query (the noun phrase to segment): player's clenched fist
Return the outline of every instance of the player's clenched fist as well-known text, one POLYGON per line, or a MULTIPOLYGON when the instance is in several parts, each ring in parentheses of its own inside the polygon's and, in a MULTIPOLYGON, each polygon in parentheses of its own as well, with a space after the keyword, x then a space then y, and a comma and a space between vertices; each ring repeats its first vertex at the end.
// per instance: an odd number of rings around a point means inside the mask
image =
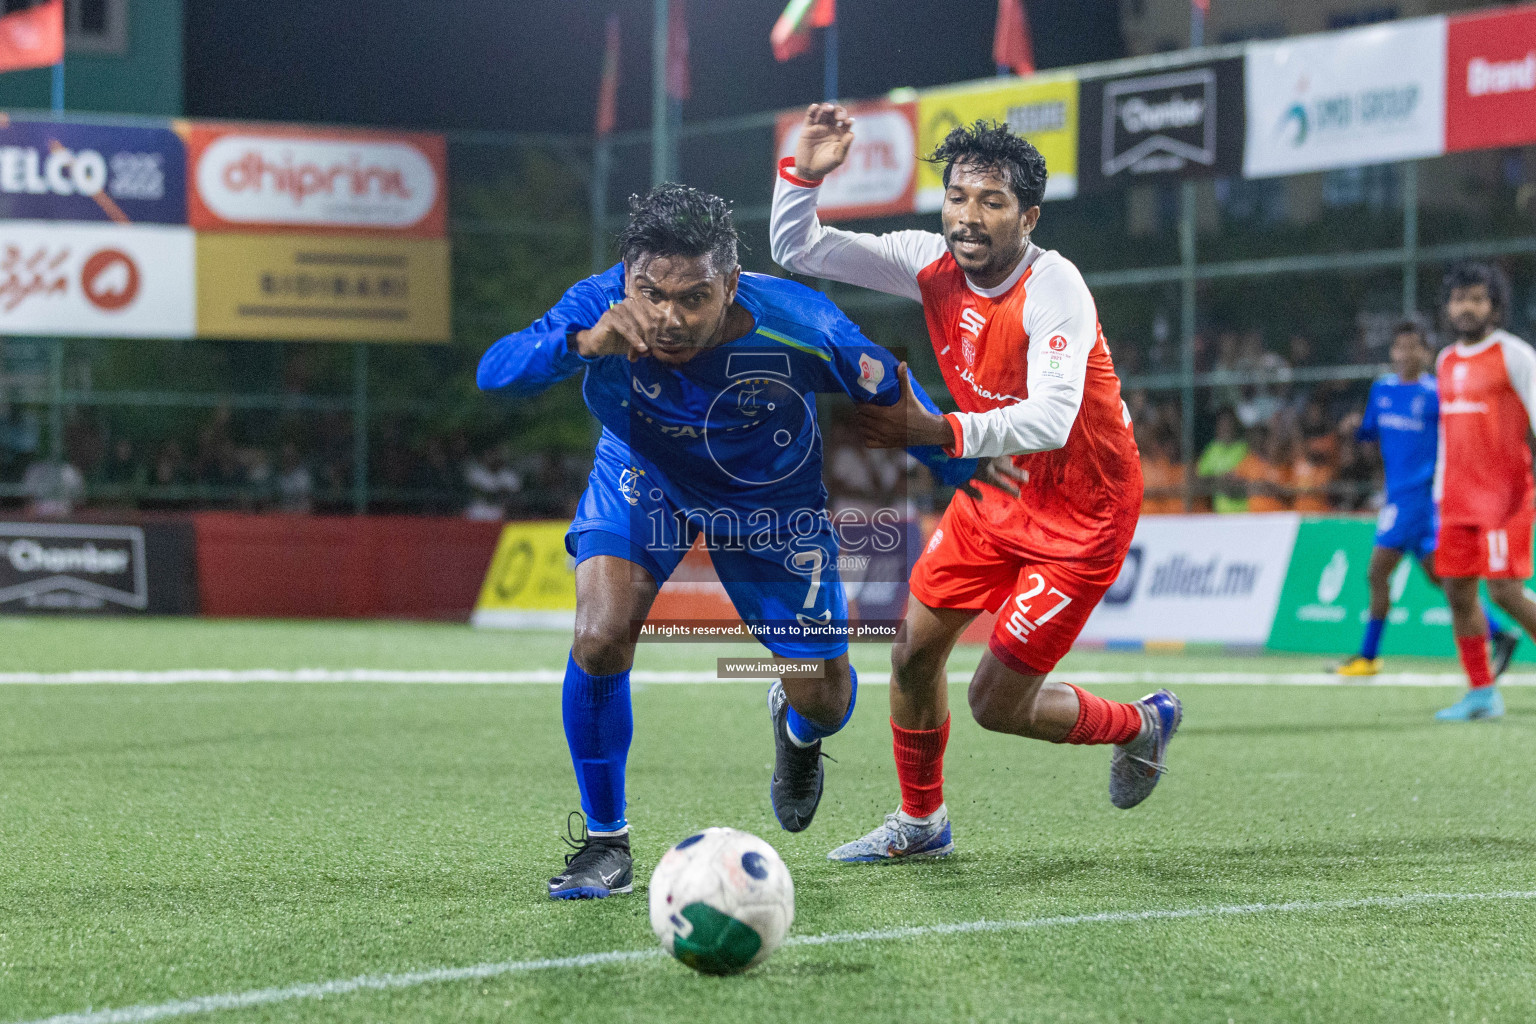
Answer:
POLYGON ((650 355, 652 346, 662 321, 662 313, 651 303, 633 296, 629 296, 604 312, 595 325, 576 334, 574 339, 579 355, 589 358, 612 355, 626 355, 631 362, 650 355))
POLYGON ((797 177, 818 181, 837 168, 844 162, 854 138, 852 128, 854 120, 843 106, 828 103, 810 105, 797 144, 795 173, 797 177))

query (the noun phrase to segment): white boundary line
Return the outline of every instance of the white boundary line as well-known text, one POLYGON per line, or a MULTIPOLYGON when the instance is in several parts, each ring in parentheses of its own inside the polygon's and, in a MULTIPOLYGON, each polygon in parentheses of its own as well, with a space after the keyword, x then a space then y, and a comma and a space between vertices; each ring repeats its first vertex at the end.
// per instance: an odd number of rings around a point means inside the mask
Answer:
MULTIPOLYGON (((0 672, 0 686, 35 685, 139 685, 263 683, 300 684, 350 683, 426 685, 512 685, 557 684, 563 681, 564 670, 486 671, 366 669, 362 668, 238 669, 207 668, 170 670, 85 670, 58 672, 0 672)), ((1301 673, 1230 672, 1205 673, 1097 671, 1067 671, 1052 674, 1055 679, 1081 685, 1130 684, 1157 686, 1208 685, 1367 686, 1403 686, 1414 687, 1465 686, 1465 677, 1460 673, 1386 673, 1374 677, 1348 678, 1325 672, 1301 673)), ((713 671, 663 671, 635 670, 630 677, 634 684, 730 684, 767 682, 766 677, 720 679, 713 671)), ((1536 686, 1536 673, 1508 673, 1499 681, 1506 686, 1536 686)), ((872 685, 888 685, 888 672, 860 672, 860 681, 872 685)), ((949 682, 969 682, 971 672, 949 672, 949 682)))
MULTIPOLYGON (((591 967, 661 958, 661 949, 611 951, 556 958, 521 960, 410 972, 360 976, 323 982, 252 990, 112 1009, 68 1013, 30 1021, 23 1024, 138 1024, 182 1016, 344 995, 366 990, 396 990, 437 983, 484 979, 558 969, 591 967)), ((1507 891, 1487 893, 1424 893, 1345 900, 1221 905, 1168 910, 1125 911, 1016 920, 980 921, 789 937, 785 946, 820 946, 892 941, 939 936, 1003 932, 1104 923, 1121 924, 1280 913, 1334 911, 1373 908, 1391 909, 1437 903, 1536 899, 1536 891, 1507 891)))

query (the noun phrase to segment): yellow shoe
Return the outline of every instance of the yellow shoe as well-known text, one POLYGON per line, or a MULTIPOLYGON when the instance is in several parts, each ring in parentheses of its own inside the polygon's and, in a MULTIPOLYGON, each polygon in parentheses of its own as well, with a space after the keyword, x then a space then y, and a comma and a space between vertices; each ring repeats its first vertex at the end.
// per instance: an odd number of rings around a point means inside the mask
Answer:
POLYGON ((1375 676, 1380 672, 1382 665, 1382 658, 1367 659, 1361 656, 1357 656, 1335 667, 1335 673, 1342 676, 1355 677, 1375 676))

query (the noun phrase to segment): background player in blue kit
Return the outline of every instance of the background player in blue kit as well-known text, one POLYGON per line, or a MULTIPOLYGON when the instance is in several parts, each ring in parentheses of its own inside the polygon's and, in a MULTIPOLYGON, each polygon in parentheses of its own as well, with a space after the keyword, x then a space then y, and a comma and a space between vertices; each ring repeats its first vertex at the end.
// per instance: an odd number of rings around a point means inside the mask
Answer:
MULTIPOLYGON (((822 792, 820 741, 843 727, 853 710, 857 686, 844 632, 848 607, 837 569, 838 544, 827 516, 815 394, 840 393, 862 402, 893 405, 902 390, 894 357, 871 342, 823 295, 794 282, 740 271, 730 209, 720 198, 680 185, 662 185, 631 202, 631 218, 620 238, 621 264, 573 286, 551 310, 528 328, 497 341, 480 360, 478 386, 512 397, 529 396, 582 370, 584 401, 603 426, 587 488, 565 541, 577 564, 577 621, 563 689, 563 721, 587 821, 564 870, 549 881, 552 898, 597 898, 632 890, 633 871, 624 798, 625 767, 632 731, 629 683, 637 633, 659 589, 700 533, 736 610, 775 656, 825 659, 822 678, 783 677, 769 692, 777 759, 769 793, 782 827, 797 832, 809 826, 822 792)), ((937 447, 910 450, 948 484, 964 483, 977 467, 973 460, 948 460, 937 447)))
MULTIPOLYGON (((1341 676, 1371 676, 1381 669, 1379 649, 1391 605, 1391 577, 1405 552, 1413 555, 1432 584, 1441 585, 1432 565, 1439 527, 1433 488, 1439 444, 1439 403, 1432 348, 1423 330, 1412 321, 1403 321, 1396 330, 1389 355, 1395 372, 1374 382, 1356 432, 1357 440, 1377 442, 1384 465, 1387 499, 1380 512, 1374 548, 1368 570, 1370 611, 1360 653, 1336 668, 1341 676)), ((1512 630, 1503 629, 1485 601, 1484 612, 1488 619, 1495 678, 1507 668, 1519 639, 1512 630)))

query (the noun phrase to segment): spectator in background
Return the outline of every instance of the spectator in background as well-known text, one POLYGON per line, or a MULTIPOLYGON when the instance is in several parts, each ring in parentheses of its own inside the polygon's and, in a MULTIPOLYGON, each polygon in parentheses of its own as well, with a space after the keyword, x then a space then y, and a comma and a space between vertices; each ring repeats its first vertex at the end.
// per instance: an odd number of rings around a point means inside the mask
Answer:
POLYGON ((1141 444, 1144 493, 1142 508, 1142 515, 1179 513, 1184 511, 1183 494, 1185 467, 1177 458, 1177 446, 1166 433, 1154 428, 1145 431, 1141 444))
POLYGON ((1261 426, 1250 428, 1248 439, 1248 451, 1231 475, 1245 483, 1248 512, 1283 512, 1289 508, 1290 469, 1287 454, 1289 443, 1283 431, 1261 426))
POLYGON ((1238 419, 1231 408, 1223 408, 1218 415, 1215 438, 1204 449, 1197 464, 1197 476, 1208 481, 1211 488, 1213 510, 1219 513, 1243 512, 1247 510, 1247 492, 1245 483, 1232 474, 1248 453, 1248 444, 1238 436, 1238 419))
POLYGON ((1313 365, 1314 348, 1312 342, 1306 335, 1299 333, 1293 333, 1288 340, 1287 349, 1287 357, 1289 364, 1292 368, 1301 368, 1313 365))
POLYGON ((27 514, 41 518, 64 518, 70 515, 74 506, 84 496, 85 480, 78 468, 68 462, 52 461, 38 461, 29 466, 23 475, 22 488, 28 500, 27 514))
POLYGON ((175 439, 165 442, 159 451, 151 478, 152 483, 157 487, 186 486, 192 482, 191 470, 186 460, 181 445, 175 439))
POLYGON ((119 438, 109 447, 106 455, 98 465, 93 482, 110 490, 112 497, 130 504, 136 501, 148 477, 148 470, 139 457, 134 443, 129 438, 119 438))
POLYGON ((1334 479, 1334 470, 1315 453, 1304 448, 1297 448, 1292 463, 1292 483, 1295 489, 1294 511, 1318 513, 1331 511, 1333 507, 1330 492, 1334 479))
POLYGON ((288 440, 281 445, 276 485, 279 511, 290 514, 309 514, 313 509, 313 499, 314 483, 313 476, 301 456, 296 444, 288 440))
POLYGON ((467 518, 475 520, 501 520, 507 518, 510 504, 522 489, 522 478, 510 467, 506 446, 497 446, 466 463, 464 469, 464 479, 471 492, 470 502, 464 513, 467 518))

